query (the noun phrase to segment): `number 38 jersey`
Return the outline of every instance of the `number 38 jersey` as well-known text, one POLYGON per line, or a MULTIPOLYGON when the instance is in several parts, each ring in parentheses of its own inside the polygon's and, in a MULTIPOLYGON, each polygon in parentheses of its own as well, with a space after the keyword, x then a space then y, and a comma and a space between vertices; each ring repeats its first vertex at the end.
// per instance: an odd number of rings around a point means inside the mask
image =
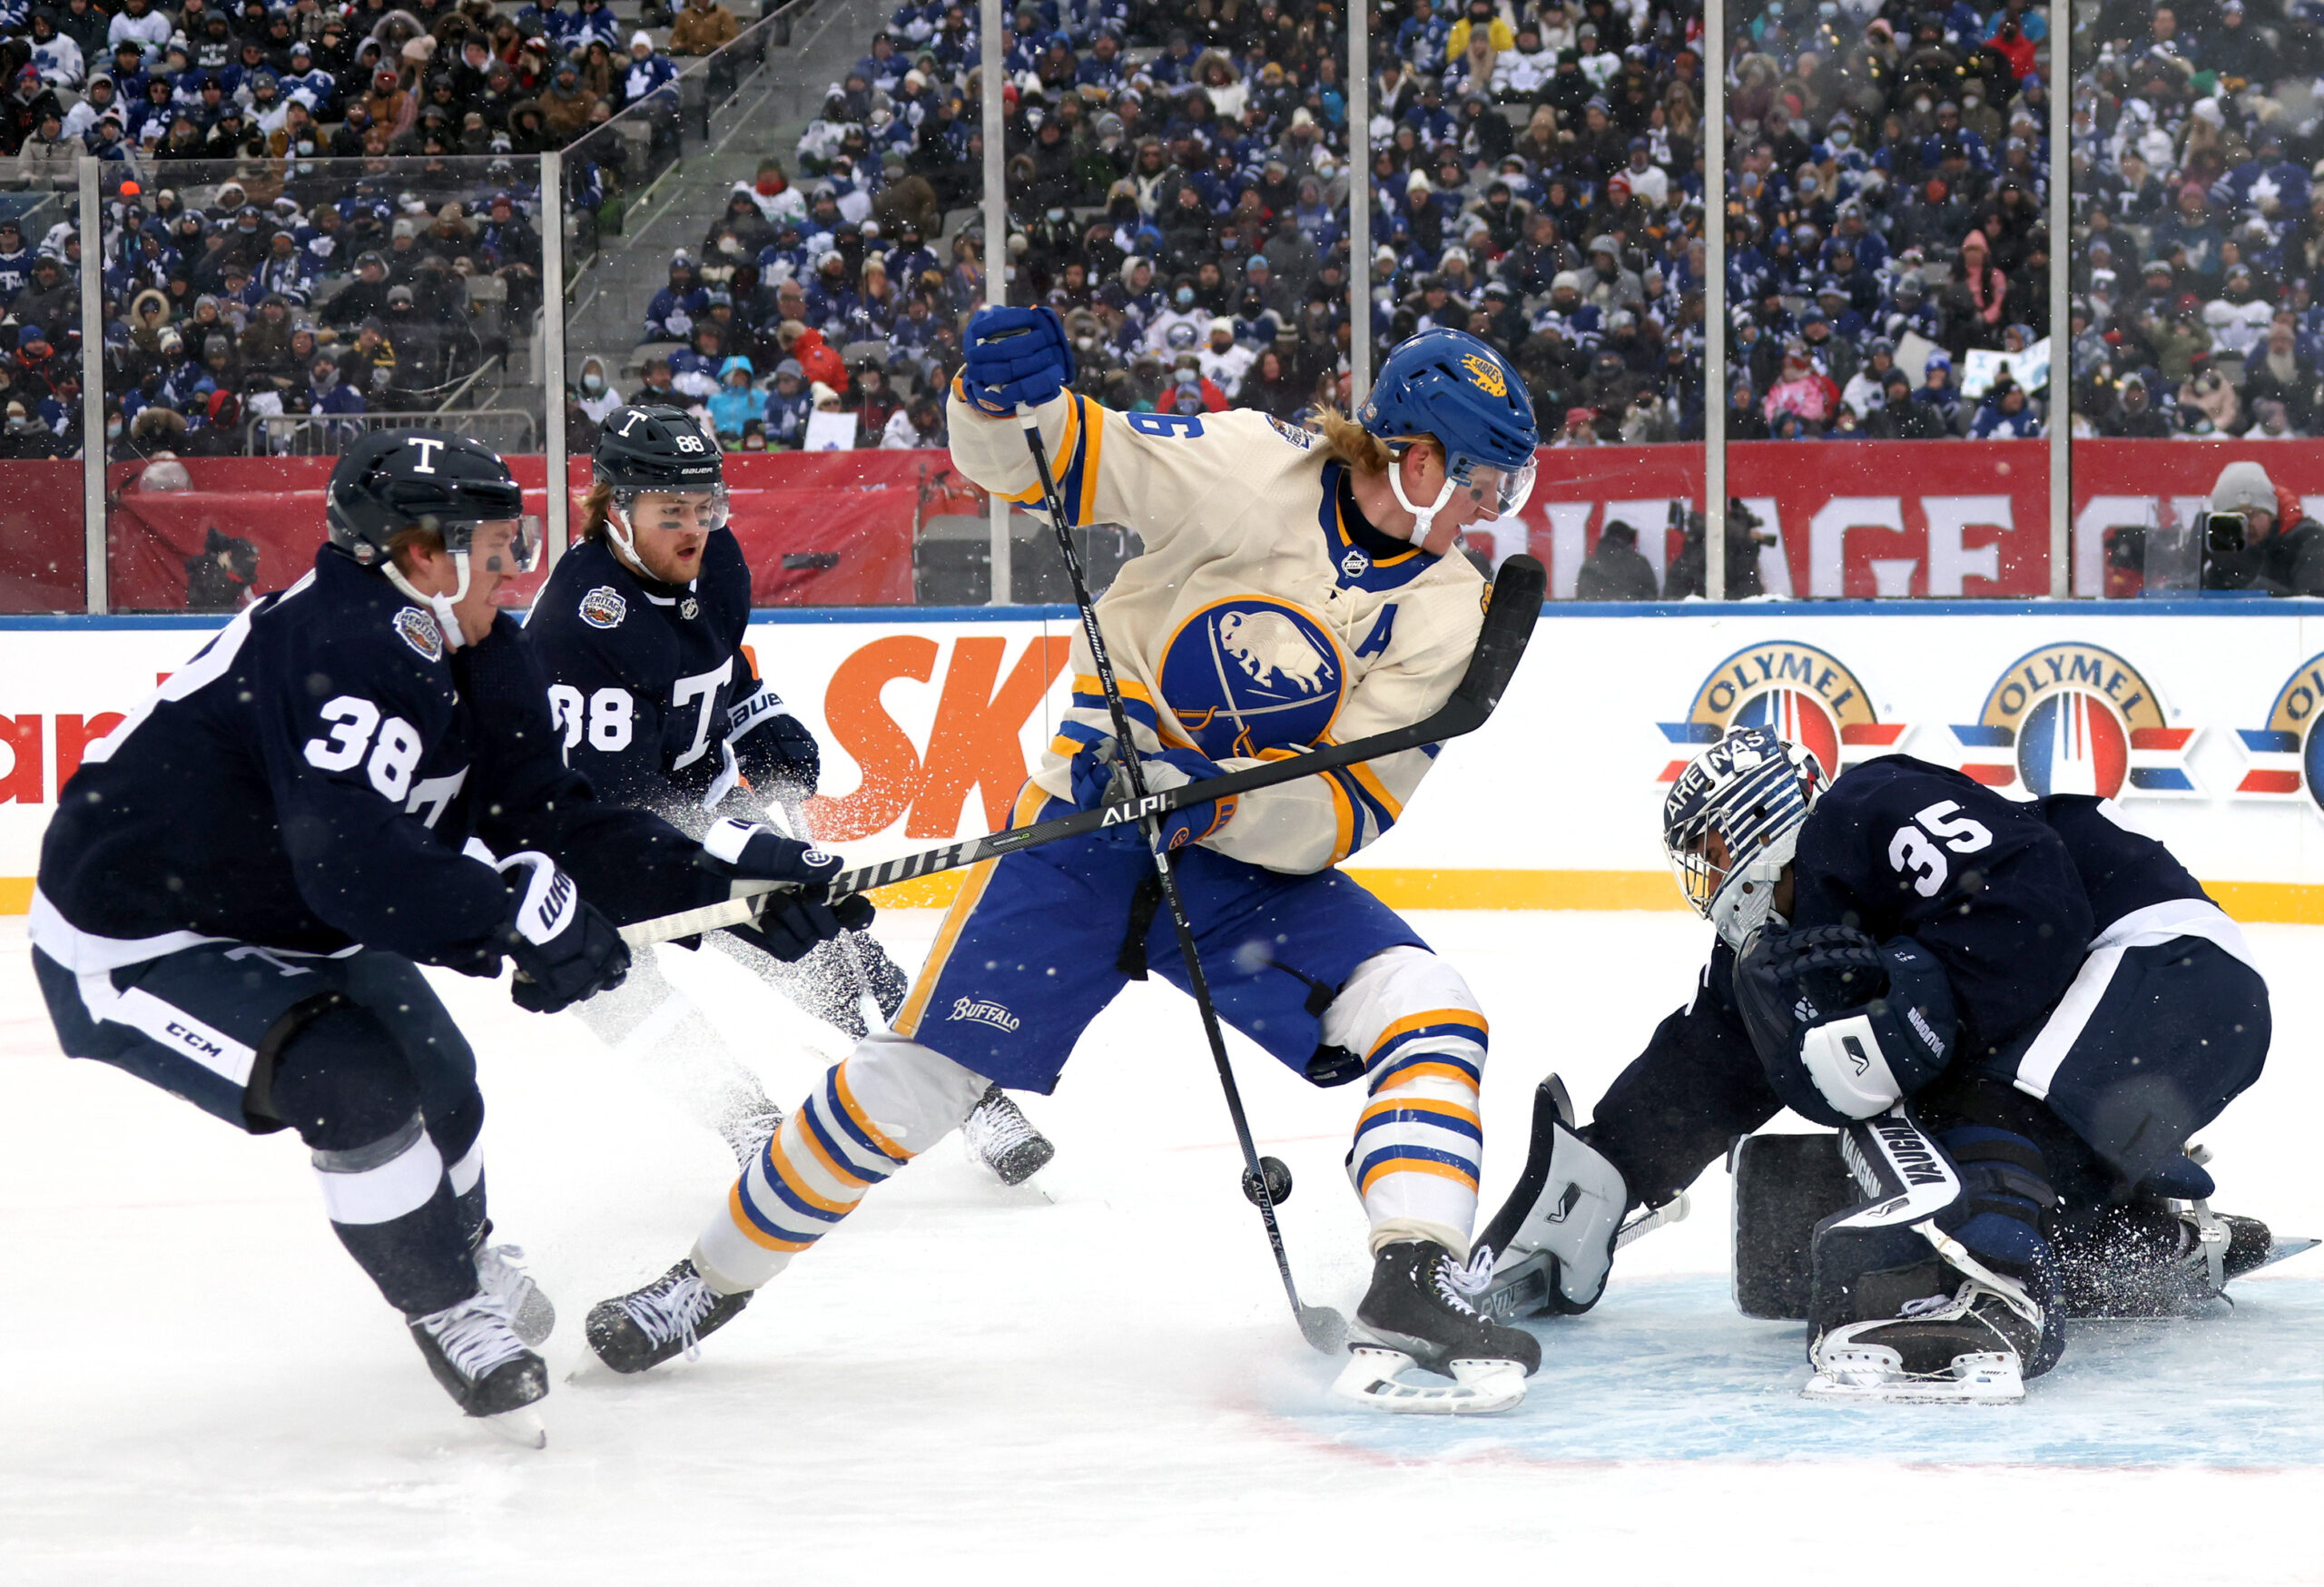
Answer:
POLYGON ((741 647, 749 619, 750 574, 734 536, 723 528, 706 537, 699 576, 689 585, 669 585, 640 576, 625 566, 602 537, 581 542, 563 557, 534 605, 524 636, 548 681, 548 697, 566 761, 607 801, 651 810, 697 835, 714 820, 709 809, 737 784, 736 761, 728 743, 738 708, 783 709, 780 701, 763 694, 741 647))
POLYGON ((599 803, 559 755, 537 669, 505 614, 480 643, 449 650, 433 617, 337 547, 325 546, 308 577, 246 609, 84 757, 44 837, 30 935, 48 956, 83 974, 120 968, 206 941, 227 940, 301 952, 331 953, 358 943, 477 975, 497 971, 511 898, 496 871, 462 853, 472 835, 498 853, 543 850, 574 875, 585 897, 619 921, 667 912, 723 898, 726 885, 695 865, 698 846, 661 821, 599 803))
MULTIPOLYGON (((1141 749, 1191 746, 1229 770, 1406 725, 1441 708, 1465 669, 1482 620, 1482 577, 1462 556, 1433 557, 1378 534, 1357 514, 1342 464, 1315 436, 1251 410, 1189 415, 1118 412, 1069 393, 1039 409, 1041 429, 1064 506, 1076 524, 1116 523, 1138 531, 1143 546, 1096 606, 1141 749)), ((1231 857, 1285 872, 1312 872, 1340 862, 1391 827, 1431 765, 1434 749, 1409 751, 1241 796, 1236 819, 1204 843, 1231 857)), ((1040 488, 1019 423, 982 415, 955 388, 949 413, 953 459, 977 484, 1039 509, 1040 488)), ((1076 636, 1072 705, 1033 780, 1050 794, 1070 800, 1069 759, 1081 745, 1113 731, 1087 642, 1076 636)))

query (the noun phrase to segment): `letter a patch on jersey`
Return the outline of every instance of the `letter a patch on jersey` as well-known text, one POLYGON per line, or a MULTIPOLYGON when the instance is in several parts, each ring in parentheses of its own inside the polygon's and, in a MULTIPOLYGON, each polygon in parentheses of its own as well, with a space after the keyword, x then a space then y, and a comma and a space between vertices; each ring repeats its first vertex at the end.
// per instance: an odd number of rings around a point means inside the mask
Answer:
POLYGON ((586 593, 579 605, 579 615, 584 622, 595 627, 609 630, 619 626, 626 616, 626 603, 623 596, 611 586, 600 586, 586 593))
POLYGON ((439 659, 443 652, 442 637, 438 625, 430 615, 416 606, 405 606, 398 610, 391 623, 400 637, 424 659, 431 663, 439 659))

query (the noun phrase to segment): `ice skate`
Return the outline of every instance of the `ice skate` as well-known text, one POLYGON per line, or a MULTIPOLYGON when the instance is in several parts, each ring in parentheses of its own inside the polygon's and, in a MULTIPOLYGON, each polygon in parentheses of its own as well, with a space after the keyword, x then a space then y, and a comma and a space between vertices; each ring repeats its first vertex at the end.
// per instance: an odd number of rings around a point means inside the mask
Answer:
POLYGON ((483 1245, 492 1227, 487 1222, 473 1257, 481 1291, 498 1299, 507 1310, 515 1335, 526 1346, 537 1346, 552 1334, 556 1317, 553 1305, 524 1267, 524 1248, 512 1245, 483 1245))
POLYGON ((2042 1339, 2042 1324, 2021 1308, 2033 1304, 1968 1278, 1955 1293, 1906 1301, 1895 1316, 1843 1325, 1817 1337, 1809 1352, 1816 1373, 1801 1393, 1807 1399, 1905 1404, 2012 1404, 2024 1398, 2024 1361, 2037 1354, 2042 1339))
POLYGON ((2269 1227, 2257 1219, 2218 1214, 2154 1198, 2143 1198, 2088 1215, 2057 1220, 2052 1235, 2059 1258, 2066 1316, 2080 1317, 2194 1317, 2208 1315, 2221 1297, 2225 1283, 2270 1262, 2277 1244, 2269 1227))
POLYGON ((961 1134, 970 1157, 990 1171, 1006 1186, 1019 1186, 1047 1165, 1055 1156, 1055 1146, 1031 1123, 1001 1088, 994 1084, 963 1122, 961 1134))
POLYGON ((467 1415, 482 1419, 497 1434, 529 1447, 545 1447, 545 1432, 534 1405, 548 1393, 545 1363, 517 1335, 507 1306, 497 1295, 482 1291, 463 1303, 409 1321, 410 1331, 435 1376, 467 1415))
POLYGON ((1526 1379, 1540 1365, 1540 1346, 1531 1335, 1482 1317, 1471 1302, 1489 1279, 1489 1266, 1465 1268, 1443 1247, 1423 1239, 1391 1244, 1377 1255, 1371 1286, 1358 1307, 1349 1346, 1352 1359, 1334 1382, 1334 1393, 1382 1411, 1471 1414, 1510 1409, 1524 1399, 1526 1379), (1453 1379, 1452 1384, 1420 1385, 1403 1382, 1399 1375, 1416 1368, 1453 1379))
POLYGON ((689 1260, 682 1260, 658 1279, 633 1292, 598 1303, 586 1317, 586 1333, 592 1350, 613 1370, 629 1375, 645 1371, 683 1351, 692 1355, 701 1338, 723 1326, 749 1304, 753 1291, 724 1296, 707 1287, 689 1260))

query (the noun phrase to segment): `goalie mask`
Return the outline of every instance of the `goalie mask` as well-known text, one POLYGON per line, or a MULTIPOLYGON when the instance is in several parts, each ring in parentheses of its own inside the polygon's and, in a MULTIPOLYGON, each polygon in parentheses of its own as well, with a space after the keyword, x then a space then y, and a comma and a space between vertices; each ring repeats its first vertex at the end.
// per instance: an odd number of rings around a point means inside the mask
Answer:
POLYGON ((1715 923, 1722 939, 1738 951, 1772 915, 1773 887, 1793 859, 1799 830, 1829 781, 1813 754, 1764 727, 1731 727, 1720 742, 1703 751, 1679 776, 1663 806, 1663 838, 1668 856, 1690 907, 1715 923), (1725 853, 1723 870, 1710 853, 1714 833, 1725 853))

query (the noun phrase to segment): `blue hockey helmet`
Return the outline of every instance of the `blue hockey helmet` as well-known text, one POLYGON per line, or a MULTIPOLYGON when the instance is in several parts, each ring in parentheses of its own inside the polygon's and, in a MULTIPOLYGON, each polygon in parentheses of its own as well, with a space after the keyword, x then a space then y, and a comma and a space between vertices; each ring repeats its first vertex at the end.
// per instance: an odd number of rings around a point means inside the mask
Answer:
POLYGON ((1718 926, 1720 936, 1738 951, 1769 917, 1775 884, 1796 853, 1798 833, 1830 780, 1812 753, 1763 726, 1734 726, 1689 763, 1678 777, 1663 805, 1663 838, 1668 856, 1689 905, 1718 926), (1722 865, 1709 852, 1713 833, 1724 852, 1722 865))
POLYGON ((1506 518, 1521 508, 1533 488, 1539 432, 1532 407, 1521 380, 1506 360, 1488 343, 1465 332, 1440 326, 1405 339, 1387 358, 1356 418, 1364 429, 1396 449, 1422 439, 1434 439, 1444 453, 1448 480, 1435 503, 1422 505, 1406 498, 1400 473, 1389 476, 1398 501, 1417 518, 1409 537, 1416 543, 1425 538, 1433 517, 1448 504, 1454 490, 1489 480, 1496 489, 1498 516, 1506 518))

